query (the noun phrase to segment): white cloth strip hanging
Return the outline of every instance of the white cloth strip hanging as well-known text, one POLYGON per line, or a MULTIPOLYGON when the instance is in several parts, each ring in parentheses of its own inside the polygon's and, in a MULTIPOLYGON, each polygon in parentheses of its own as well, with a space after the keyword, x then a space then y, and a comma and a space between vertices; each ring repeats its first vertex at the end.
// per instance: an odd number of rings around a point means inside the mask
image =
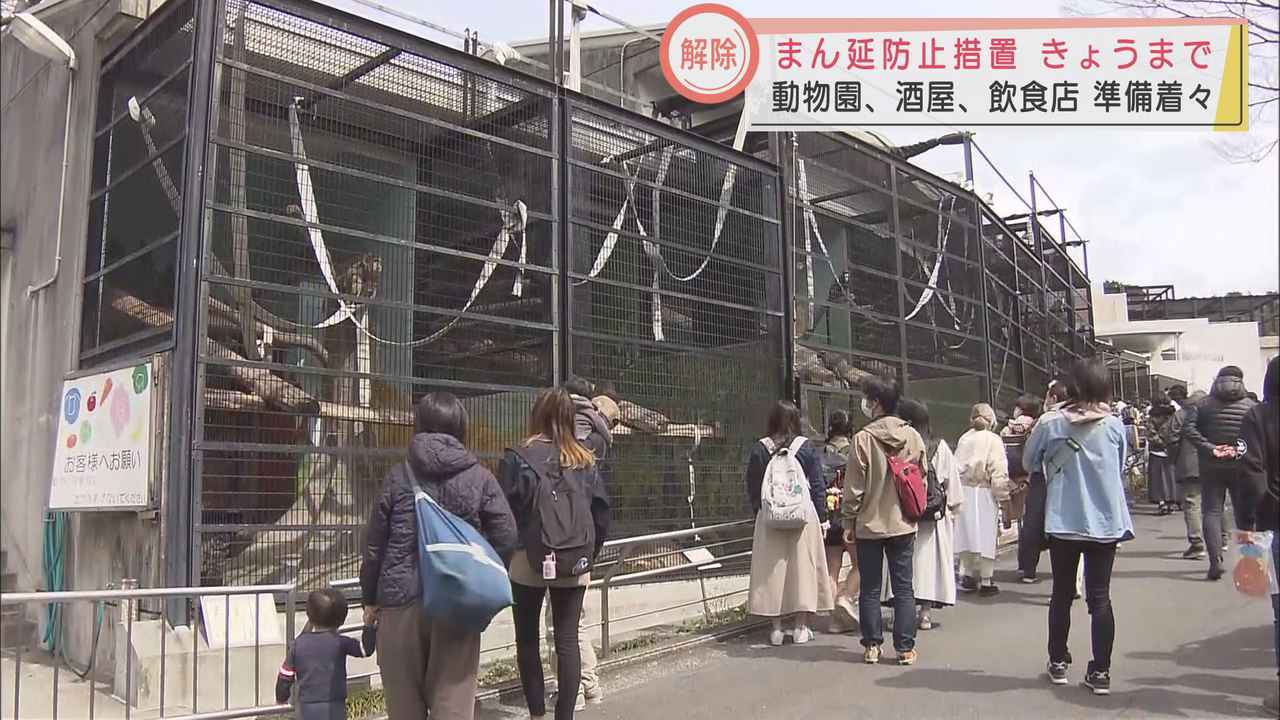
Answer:
MULTIPOLYGON (((642 246, 653 267, 653 273, 651 285, 651 325, 654 341, 665 341, 665 336, 662 318, 662 301, 660 291, 660 279, 662 272, 666 267, 661 255, 660 245, 643 239, 642 246)), ((661 189, 668 173, 675 151, 674 146, 669 145, 663 150, 652 194, 651 204, 653 217, 654 236, 658 238, 660 231, 661 189)), ((637 225, 639 226, 639 218, 637 213, 637 225)), ((641 230, 642 238, 645 233, 641 230)))
POLYGON ((701 430, 699 425, 695 423, 693 428, 694 436, 694 443, 687 457, 688 464, 689 492, 687 500, 690 514, 691 528, 696 529, 695 501, 696 497, 696 475, 694 458, 702 440, 701 430))
POLYGON ((301 133, 296 100, 288 108, 291 144, 294 157, 295 173, 307 235, 329 291, 335 295, 339 306, 337 311, 317 325, 311 326, 317 329, 331 326, 353 317, 354 309, 342 298, 334 273, 332 260, 321 231, 315 226, 319 223, 318 208, 301 133))
MULTIPOLYGON (((812 228, 813 237, 817 242, 823 258, 833 276, 833 281, 840 289, 850 307, 865 312, 866 308, 856 305, 849 288, 844 286, 821 234, 814 210, 811 203, 805 161, 798 156, 798 143, 795 133, 791 133, 793 149, 793 156, 797 170, 798 189, 804 217, 806 249, 805 257, 809 305, 810 327, 814 321, 814 284, 812 258, 809 233, 812 228)), ((870 321, 879 325, 892 325, 895 321, 883 321, 868 315, 863 315, 870 321)))
POLYGON ((175 214, 181 215, 181 202, 179 193, 161 157, 157 155, 157 147, 151 134, 150 127, 141 114, 137 121, 139 125, 148 154, 155 156, 151 164, 159 182, 175 214))
MULTIPOLYGON (((940 198, 938 208, 938 226, 937 231, 939 239, 936 259, 928 279, 926 288, 921 294, 913 310, 904 318, 909 321, 922 310, 928 303, 935 293, 937 280, 944 257, 944 252, 948 239, 951 223, 951 211, 953 211, 955 199, 952 195, 952 206, 947 215, 947 227, 944 235, 942 224, 942 207, 944 200, 940 198)), ((959 330, 959 320, 952 309, 947 307, 944 301, 943 305, 952 316, 956 324, 956 329, 959 330)))
MULTIPOLYGON (((680 282, 686 282, 696 279, 705 269, 714 255, 715 249, 721 237, 729 209, 738 169, 737 165, 730 164, 726 171, 718 200, 717 215, 711 245, 706 256, 697 268, 687 276, 680 276, 671 272, 661 258, 660 247, 658 255, 661 270, 673 279, 680 282)), ((733 148, 739 152, 743 149, 749 121, 745 106, 735 134, 733 148)), ((654 238, 661 239, 658 229, 658 194, 663 183, 658 180, 654 192, 653 214, 654 238)), ((660 170, 660 177, 665 178, 665 164, 660 170)), ((664 157, 664 163, 669 165, 670 157, 664 157)))
MULTIPOLYGON (((339 295, 328 250, 321 232, 317 226, 319 222, 317 207, 295 102, 289 107, 290 133, 295 159, 295 169, 304 219, 315 256, 332 293, 339 295)), ((523 201, 516 200, 509 210, 500 210, 502 225, 467 301, 459 312, 467 312, 489 281, 513 239, 520 247, 520 263, 527 262, 527 207, 523 201)), ((357 330, 358 337, 397 347, 413 347, 431 343, 450 331, 462 318, 459 314, 430 336, 408 341, 398 341, 382 338, 368 330, 368 313, 363 311, 358 318, 355 313, 361 306, 348 304, 338 296, 339 310, 319 324, 310 326, 294 324, 299 327, 323 328, 350 319, 357 330)), ((518 268, 511 293, 519 298, 523 293, 522 268, 518 268)))
MULTIPOLYGON (((587 279, 576 281, 572 284, 579 286, 598 276, 610 258, 619 239, 619 233, 624 223, 628 209, 635 213, 633 206, 634 188, 637 182, 642 165, 638 162, 635 171, 631 172, 625 161, 622 166, 629 179, 625 182, 625 194, 624 201, 617 214, 611 226, 611 231, 607 234, 599 252, 594 260, 587 279)), ((637 225, 639 220, 637 215, 637 225)))
MULTIPOLYGON (((585 280, 575 281, 573 285, 581 285, 600 274, 614 251, 629 207, 635 217, 644 250, 655 270, 651 284, 651 323, 654 340, 665 341, 662 317, 662 302, 660 292, 660 276, 665 275, 678 282, 689 282, 699 277, 709 264, 724 230, 738 169, 736 165, 730 164, 723 177, 711 245, 706 255, 694 271, 684 276, 673 273, 665 262, 659 244, 648 240, 639 218, 633 192, 643 165, 638 164, 633 174, 627 164, 625 160, 621 164, 626 175, 626 196, 585 280)), ((654 182, 652 206, 653 237, 660 240, 661 210, 661 193, 676 150, 675 144, 668 144, 663 148, 654 182)), ((733 145, 735 150, 742 151, 749 124, 749 118, 744 108, 740 118, 733 145)), ((615 158, 611 155, 601 161, 602 165, 611 164, 615 158)))

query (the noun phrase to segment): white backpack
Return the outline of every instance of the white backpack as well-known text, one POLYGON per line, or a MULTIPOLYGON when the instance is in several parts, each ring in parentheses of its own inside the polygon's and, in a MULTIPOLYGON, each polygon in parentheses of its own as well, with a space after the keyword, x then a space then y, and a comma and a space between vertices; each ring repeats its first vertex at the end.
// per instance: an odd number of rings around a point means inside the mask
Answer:
POLYGON ((808 478, 796 455, 806 441, 804 436, 796 437, 789 447, 778 448, 771 438, 762 438, 761 442, 772 455, 764 471, 761 489, 761 513, 767 527, 781 529, 797 529, 803 527, 808 520, 810 499, 808 478))

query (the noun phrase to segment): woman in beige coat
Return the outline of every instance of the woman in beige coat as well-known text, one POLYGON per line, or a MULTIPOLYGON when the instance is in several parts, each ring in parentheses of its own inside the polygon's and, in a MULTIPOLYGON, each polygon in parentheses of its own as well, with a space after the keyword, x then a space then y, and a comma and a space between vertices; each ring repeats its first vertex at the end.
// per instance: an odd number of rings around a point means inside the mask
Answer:
POLYGON ((999 591, 993 580, 998 530, 998 502, 1008 498, 1009 488, 1008 464, 1002 439, 992 429, 997 424, 993 408, 984 402, 972 406, 971 427, 959 440, 955 455, 964 491, 964 501, 956 520, 955 547, 960 559, 960 590, 967 592, 978 591, 981 596, 996 595, 999 591))
POLYGON ((749 457, 745 479, 748 495, 756 520, 753 538, 748 605, 750 614, 771 618, 770 644, 780 645, 784 642, 783 618, 794 615, 793 641, 799 645, 814 638, 809 622, 815 612, 830 612, 833 607, 833 589, 829 581, 823 539, 827 528, 826 488, 817 447, 802 437, 800 411, 792 402, 779 401, 770 414, 767 435, 755 444, 749 457), (763 480, 771 458, 777 453, 793 449, 806 477, 810 499, 805 525, 795 529, 770 527, 760 514, 763 480))

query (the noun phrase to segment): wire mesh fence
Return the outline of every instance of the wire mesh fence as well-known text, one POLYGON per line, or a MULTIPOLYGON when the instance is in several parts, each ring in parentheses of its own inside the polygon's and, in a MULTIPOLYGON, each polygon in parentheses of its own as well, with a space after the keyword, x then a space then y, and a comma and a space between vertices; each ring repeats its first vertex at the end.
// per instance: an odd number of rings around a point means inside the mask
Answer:
POLYGON ((879 136, 812 133, 774 138, 785 171, 702 138, 578 95, 511 69, 303 0, 225 0, 213 17, 207 136, 186 142, 193 91, 193 2, 172 5, 150 21, 126 55, 108 64, 99 109, 85 315, 86 359, 173 339, 173 272, 183 209, 200 214, 193 461, 194 563, 203 584, 295 582, 303 589, 355 573, 364 521, 388 470, 401 460, 412 429, 412 403, 425 392, 445 389, 461 397, 472 418, 470 446, 494 470, 503 449, 520 441, 535 391, 576 374, 621 405, 611 488, 619 534, 649 533, 743 518, 742 463, 774 400, 794 394, 783 383, 793 376, 815 432, 834 407, 855 408, 858 379, 874 372, 902 378, 908 394, 932 403, 948 435, 969 403, 992 398, 1005 409, 1021 391, 1041 392, 1053 372, 1090 348, 1088 284, 1063 252, 1045 254, 1037 235, 998 216, 971 193, 919 170, 879 136), (200 198, 182 196, 190 146, 204 150, 200 198))
MULTIPOLYGON (((783 394, 783 304, 777 173, 772 167, 655 123, 647 123, 492 64, 375 25, 334 22, 329 9, 309 3, 226 1, 214 32, 209 129, 205 144, 197 340, 197 394, 193 468, 195 573, 204 585, 287 581, 305 588, 355 574, 363 526, 386 473, 401 460, 412 431, 412 403, 425 392, 445 389, 461 397, 471 416, 469 446, 494 470, 503 450, 520 441, 535 392, 574 373, 587 379, 622 404, 613 489, 620 532, 644 532, 743 517, 740 475, 744 445, 770 402, 783 394), (607 241, 621 207, 630 215, 607 241), (591 267, 605 245, 618 248, 591 267)), ((184 178, 183 135, 155 135, 161 145, 131 177, 174 211, 172 241, 185 198, 168 190, 184 178)), ((132 286, 112 307, 121 320, 160 333, 173 324, 173 302, 132 286)), ((146 128, 185 128, 185 106, 151 90, 146 128)), ((146 27, 160 47, 188 42, 194 28, 189 19, 146 27)), ((187 88, 172 73, 160 79, 160 88, 187 88)), ((116 109, 103 111, 103 123, 122 122, 116 109)), ((121 262, 112 248, 102 251, 103 263, 121 262)), ((112 173, 114 155, 100 161, 112 173)))

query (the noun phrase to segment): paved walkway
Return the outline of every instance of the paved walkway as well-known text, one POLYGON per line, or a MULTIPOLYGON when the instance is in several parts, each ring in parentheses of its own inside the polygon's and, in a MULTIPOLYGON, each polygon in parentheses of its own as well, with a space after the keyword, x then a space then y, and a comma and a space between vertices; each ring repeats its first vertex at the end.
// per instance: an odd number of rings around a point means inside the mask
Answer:
MULTIPOLYGON (((959 607, 935 613, 942 627, 919 635, 920 662, 915 667, 863 666, 856 637, 823 635, 807 646, 768 647, 761 633, 624 668, 605 679, 609 695, 605 704, 579 714, 585 720, 743 720, 761 718, 832 720, 850 718, 948 718, 1179 718, 1266 717, 1258 699, 1276 688, 1270 604, 1238 595, 1227 578, 1217 584, 1204 581, 1205 564, 1179 558, 1185 546, 1181 517, 1135 516, 1139 539, 1124 545, 1116 562, 1112 591, 1118 628, 1113 663, 1113 695, 1098 698, 1079 685, 1089 653, 1088 615, 1082 601, 1075 604, 1070 648, 1077 661, 1071 686, 1052 687, 1043 674, 1049 582, 1029 586, 1017 583, 1012 556, 1001 560, 996 577, 1004 592, 989 600, 962 595, 959 607)), ((514 707, 486 707, 484 720, 521 716, 514 707)))

